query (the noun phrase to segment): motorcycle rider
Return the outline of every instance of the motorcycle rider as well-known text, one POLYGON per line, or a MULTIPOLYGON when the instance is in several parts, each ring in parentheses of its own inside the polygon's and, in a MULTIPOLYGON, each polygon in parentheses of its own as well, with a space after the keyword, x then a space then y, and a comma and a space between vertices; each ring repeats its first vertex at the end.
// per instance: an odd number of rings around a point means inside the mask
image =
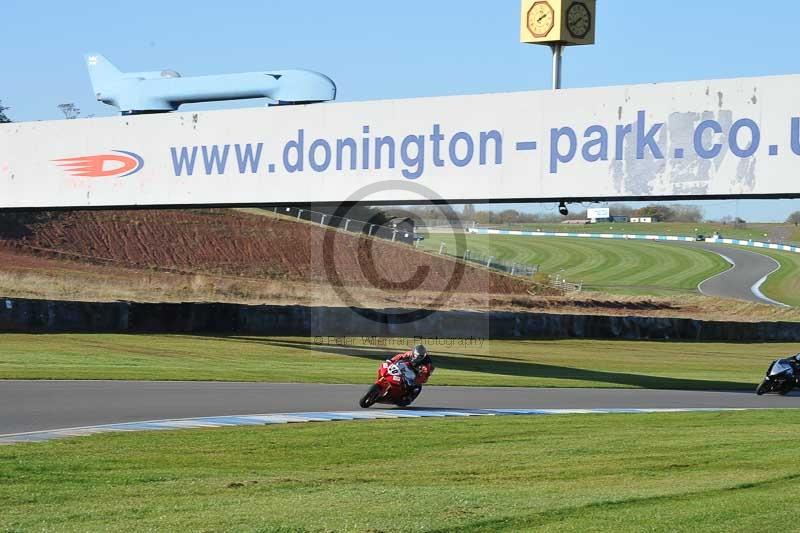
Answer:
POLYGON ((420 344, 415 346, 411 351, 401 353, 388 360, 389 363, 396 363, 403 362, 407 363, 410 371, 404 375, 406 389, 406 393, 403 399, 403 403, 411 404, 420 393, 422 389, 422 385, 426 383, 434 370, 430 356, 425 346, 420 344))
POLYGON ((788 394, 796 387, 800 386, 800 353, 773 361, 768 368, 765 377, 756 389, 756 394, 759 396, 769 392, 776 392, 782 395, 788 394))
POLYGON ((789 356, 785 358, 779 360, 788 364, 797 371, 800 371, 800 353, 789 356))

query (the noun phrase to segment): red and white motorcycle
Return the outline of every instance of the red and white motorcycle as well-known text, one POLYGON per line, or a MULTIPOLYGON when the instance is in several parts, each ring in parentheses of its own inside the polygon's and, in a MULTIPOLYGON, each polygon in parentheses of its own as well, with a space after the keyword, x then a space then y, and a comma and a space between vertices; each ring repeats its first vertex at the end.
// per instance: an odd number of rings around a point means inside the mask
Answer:
POLYGON ((408 363, 402 361, 395 363, 388 361, 384 361, 378 371, 378 378, 358 403, 363 408, 368 408, 377 403, 394 405, 405 408, 415 400, 421 390, 421 386, 415 386, 416 373, 408 363))

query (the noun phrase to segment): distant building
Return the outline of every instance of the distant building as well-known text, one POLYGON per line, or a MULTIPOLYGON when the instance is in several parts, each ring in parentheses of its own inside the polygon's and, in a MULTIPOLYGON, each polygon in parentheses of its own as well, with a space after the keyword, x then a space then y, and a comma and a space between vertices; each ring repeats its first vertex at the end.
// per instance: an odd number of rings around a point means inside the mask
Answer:
POLYGON ((587 217, 591 223, 595 223, 608 221, 610 217, 610 208, 589 208, 587 211, 587 217))
POLYGON ((626 223, 630 220, 628 216, 620 215, 612 215, 609 208, 591 208, 587 210, 587 217, 592 224, 597 223, 626 223))
POLYGON ((386 225, 393 230, 392 240, 413 244, 417 237, 415 230, 415 222, 412 218, 406 217, 396 217, 389 220, 386 225))
POLYGON ((627 223, 631 221, 628 216, 620 215, 614 215, 609 217, 603 218, 592 219, 588 222, 593 223, 627 223))
POLYGON ((630 219, 631 224, 632 223, 654 223, 656 220, 652 217, 634 217, 630 219))

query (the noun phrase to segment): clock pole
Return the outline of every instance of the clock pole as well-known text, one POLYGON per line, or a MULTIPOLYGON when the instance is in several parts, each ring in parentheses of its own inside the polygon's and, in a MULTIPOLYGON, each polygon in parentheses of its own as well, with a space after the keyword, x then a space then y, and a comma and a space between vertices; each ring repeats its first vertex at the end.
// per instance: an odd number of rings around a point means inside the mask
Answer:
POLYGON ((552 87, 554 91, 562 88, 562 65, 565 46, 586 45, 594 44, 596 24, 596 0, 521 0, 521 23, 520 40, 524 43, 550 46, 552 54, 552 87))
POLYGON ((562 88, 562 70, 563 48, 563 44, 559 43, 555 43, 551 45, 553 57, 552 64, 552 86, 553 90, 558 90, 562 88))

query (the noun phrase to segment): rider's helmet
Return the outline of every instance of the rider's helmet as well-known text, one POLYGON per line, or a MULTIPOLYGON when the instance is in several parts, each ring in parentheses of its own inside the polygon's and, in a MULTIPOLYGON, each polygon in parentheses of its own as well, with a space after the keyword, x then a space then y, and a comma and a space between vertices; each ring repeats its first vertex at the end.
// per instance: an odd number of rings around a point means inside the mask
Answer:
POLYGON ((415 346, 412 351, 412 356, 410 362, 413 367, 418 367, 423 364, 427 362, 429 358, 427 350, 425 346, 420 344, 415 346))

